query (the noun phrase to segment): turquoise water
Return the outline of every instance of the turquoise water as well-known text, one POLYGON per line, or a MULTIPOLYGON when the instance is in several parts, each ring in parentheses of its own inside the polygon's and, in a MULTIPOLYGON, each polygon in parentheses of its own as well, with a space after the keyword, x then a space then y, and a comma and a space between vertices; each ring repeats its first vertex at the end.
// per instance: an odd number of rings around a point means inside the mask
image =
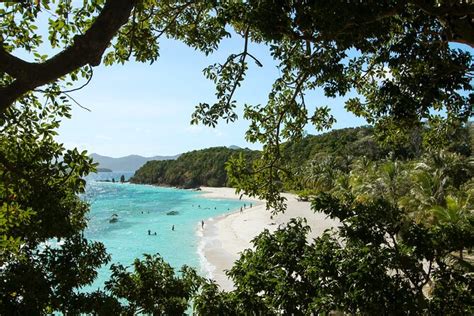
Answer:
MULTIPOLYGON (((106 249, 112 256, 112 263, 120 263, 127 266, 132 264, 133 260, 138 257, 142 257, 144 253, 154 254, 159 253, 174 267, 178 268, 185 264, 194 267, 201 272, 200 258, 197 253, 199 239, 197 233, 201 228, 201 220, 206 220, 240 208, 246 201, 232 200, 208 199, 203 198, 200 192, 125 183, 97 182, 96 179, 109 179, 113 176, 117 181, 122 173, 99 173, 88 178, 88 186, 84 197, 91 205, 91 210, 89 214, 89 225, 84 235, 89 239, 99 241, 105 244, 106 249), (109 222, 115 213, 118 220, 114 223, 109 222), (179 212, 177 215, 166 215, 171 211, 179 212), (148 235, 149 229, 153 235, 148 235), (175 230, 171 230, 174 224, 175 230)), ((101 288, 110 275, 108 266, 100 269, 98 278, 90 289, 101 288)), ((132 174, 124 173, 127 178, 132 174)))

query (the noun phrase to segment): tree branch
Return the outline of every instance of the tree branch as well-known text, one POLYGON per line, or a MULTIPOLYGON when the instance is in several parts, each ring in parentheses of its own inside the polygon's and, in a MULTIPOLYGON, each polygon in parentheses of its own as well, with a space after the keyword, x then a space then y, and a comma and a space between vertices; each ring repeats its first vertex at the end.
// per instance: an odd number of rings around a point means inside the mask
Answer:
POLYGON ((12 55, 3 48, 0 49, 0 70, 12 76, 14 80, 11 84, 5 87, 0 87, 0 113, 3 113, 13 102, 24 94, 38 87, 51 82, 85 65, 98 66, 101 62, 102 55, 118 31, 128 20, 132 10, 139 0, 107 0, 101 12, 88 30, 82 35, 75 36, 73 44, 61 52, 42 63, 30 63, 22 60, 12 55))
POLYGON ((427 14, 437 17, 443 24, 446 29, 447 40, 451 42, 455 42, 468 45, 472 48, 474 48, 474 3, 467 1, 459 1, 459 3, 453 2, 453 3, 437 6, 433 6, 432 1, 420 0, 412 0, 411 2, 421 10, 427 14))
POLYGON ((437 16, 444 16, 448 15, 452 16, 456 16, 474 15, 474 3, 467 1, 452 1, 449 3, 445 3, 441 5, 437 6, 438 5, 433 5, 433 1, 421 0, 411 0, 410 2, 425 12, 432 15, 437 16))
POLYGON ((445 29, 448 42, 455 42, 465 44, 474 47, 474 4, 469 1, 459 1, 459 3, 447 4, 439 6, 433 5, 433 1, 421 0, 412 0, 410 1, 401 1, 394 6, 373 16, 373 18, 362 20, 353 20, 349 21, 343 25, 337 30, 329 32, 322 30, 316 34, 311 34, 303 31, 289 31, 285 33, 293 40, 302 40, 314 43, 318 43, 322 41, 330 41, 336 39, 341 35, 354 34, 354 28, 364 27, 401 14, 406 10, 406 5, 409 4, 427 14, 435 17, 441 21, 445 29))

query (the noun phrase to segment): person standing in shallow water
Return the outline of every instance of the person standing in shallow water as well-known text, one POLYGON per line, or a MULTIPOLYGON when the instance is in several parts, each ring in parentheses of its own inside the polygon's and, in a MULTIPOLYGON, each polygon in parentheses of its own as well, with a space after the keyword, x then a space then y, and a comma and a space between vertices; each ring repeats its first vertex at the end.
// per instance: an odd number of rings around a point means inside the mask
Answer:
POLYGON ((201 223, 201 227, 203 230, 204 226, 204 222, 202 219, 201 223))
POLYGON ((172 226, 172 231, 176 230, 175 229, 175 226, 173 224, 172 226))

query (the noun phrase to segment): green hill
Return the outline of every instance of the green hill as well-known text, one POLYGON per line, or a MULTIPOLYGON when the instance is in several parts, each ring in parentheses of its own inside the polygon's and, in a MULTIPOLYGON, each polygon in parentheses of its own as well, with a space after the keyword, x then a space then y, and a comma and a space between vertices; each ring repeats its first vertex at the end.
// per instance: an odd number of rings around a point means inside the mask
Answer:
POLYGON ((232 149, 225 147, 216 147, 206 149, 193 151, 183 154, 175 160, 157 161, 149 161, 136 171, 130 182, 135 183, 151 184, 175 186, 185 188, 193 188, 201 186, 211 186, 218 187, 227 186, 227 177, 225 169, 225 164, 232 155, 238 155, 241 153, 249 159, 253 159, 258 156, 259 152, 246 149, 232 149))

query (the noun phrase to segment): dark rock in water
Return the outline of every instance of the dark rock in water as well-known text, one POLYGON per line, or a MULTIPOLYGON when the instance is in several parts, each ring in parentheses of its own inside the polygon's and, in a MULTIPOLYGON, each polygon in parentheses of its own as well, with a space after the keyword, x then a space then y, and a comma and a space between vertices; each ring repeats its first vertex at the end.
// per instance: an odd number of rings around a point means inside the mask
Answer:
POLYGON ((177 211, 169 211, 171 212, 167 212, 166 215, 177 215, 180 213, 177 211))

